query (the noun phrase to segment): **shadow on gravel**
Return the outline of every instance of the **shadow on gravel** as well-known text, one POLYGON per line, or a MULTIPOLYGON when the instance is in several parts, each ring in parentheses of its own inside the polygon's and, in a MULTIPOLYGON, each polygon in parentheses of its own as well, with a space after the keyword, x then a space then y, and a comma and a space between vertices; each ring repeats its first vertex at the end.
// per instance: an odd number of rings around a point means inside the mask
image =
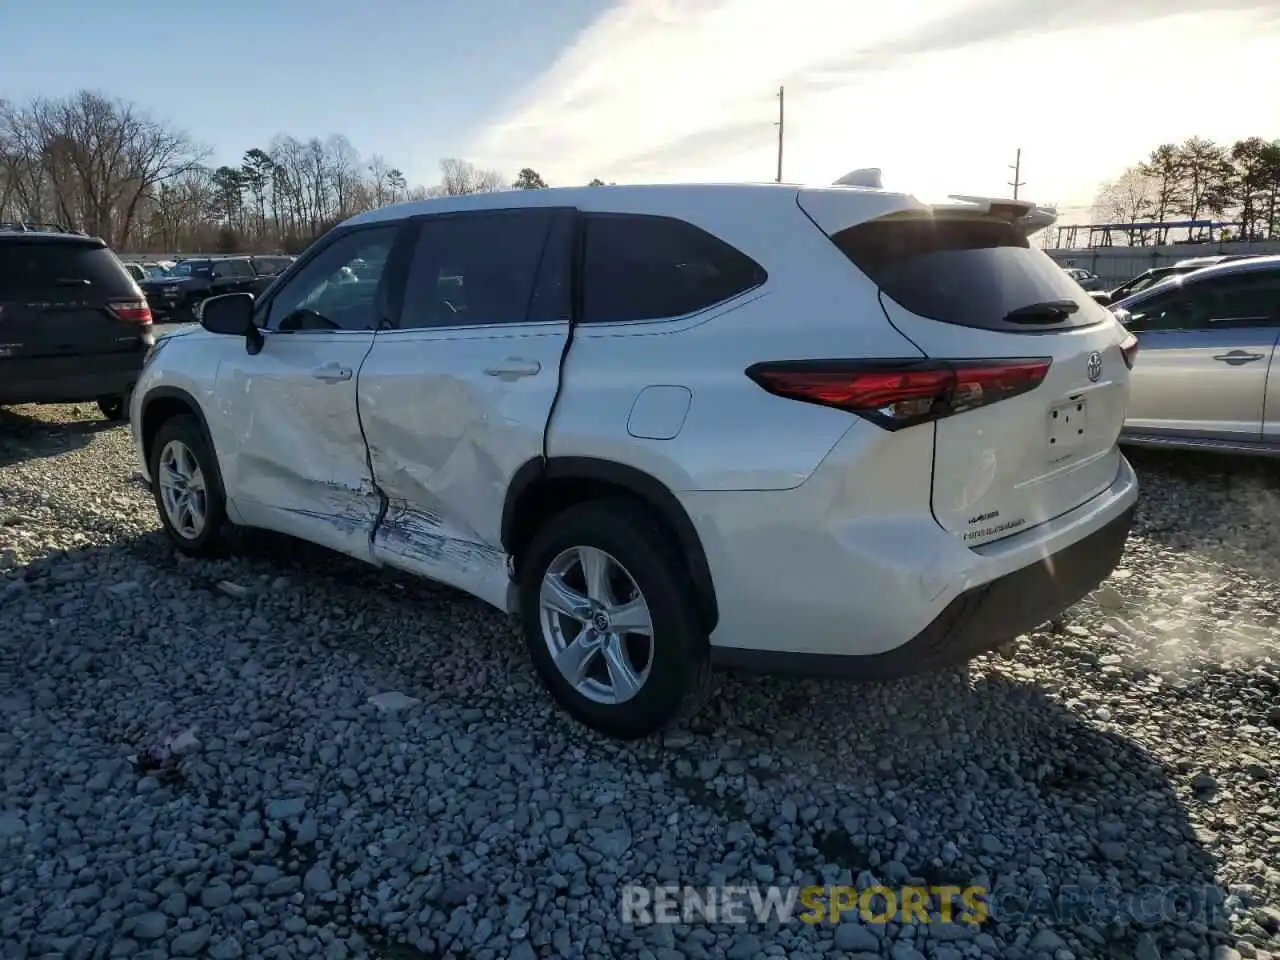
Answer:
POLYGON ((88 405, 77 409, 91 412, 85 419, 55 422, 27 415, 22 408, 0 407, 0 468, 31 460, 57 455, 86 446, 95 434, 120 426, 99 416, 96 406, 88 405))
MULTIPOLYGON (((1086 722, 1034 685, 986 671, 980 663, 974 667, 880 685, 727 675, 711 712, 695 729, 708 752, 723 754, 722 744, 740 743, 749 779, 790 781, 787 792, 813 791, 815 869, 834 864, 859 883, 897 882, 986 887, 992 890, 990 927, 1003 938, 1034 918, 1084 946, 1084 956, 1145 957, 1144 934, 1163 947, 1231 943, 1221 905, 1227 894, 1215 881, 1216 858, 1206 849, 1188 815, 1189 790, 1180 797, 1173 781, 1186 775, 1166 768, 1139 744, 1086 722), (824 823, 815 783, 826 783, 842 798, 836 823, 824 823), (764 770, 750 756, 762 750, 773 760, 764 770)), ((751 818, 749 792, 707 785, 700 770, 682 779, 691 800, 729 819, 751 818)), ((1063 947, 1047 935, 1036 947, 1049 955, 1063 947)))

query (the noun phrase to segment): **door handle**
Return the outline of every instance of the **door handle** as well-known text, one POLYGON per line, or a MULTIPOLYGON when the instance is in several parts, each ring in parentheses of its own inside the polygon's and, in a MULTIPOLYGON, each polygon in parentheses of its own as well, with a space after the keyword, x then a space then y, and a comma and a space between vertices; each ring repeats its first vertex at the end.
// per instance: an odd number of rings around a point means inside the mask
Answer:
POLYGON ((1248 352, 1241 350, 1233 350, 1227 353, 1213 356, 1215 360, 1227 363, 1230 365, 1239 365, 1258 360, 1263 359, 1266 354, 1248 352))
POLYGON ((313 378, 328 382, 338 382, 350 380, 354 372, 350 368, 344 367, 336 363, 330 363, 313 371, 313 378))
POLYGON ((541 362, 519 358, 508 358, 501 362, 487 367, 483 371, 486 375, 496 377, 503 380, 512 380, 535 375, 541 371, 541 362))

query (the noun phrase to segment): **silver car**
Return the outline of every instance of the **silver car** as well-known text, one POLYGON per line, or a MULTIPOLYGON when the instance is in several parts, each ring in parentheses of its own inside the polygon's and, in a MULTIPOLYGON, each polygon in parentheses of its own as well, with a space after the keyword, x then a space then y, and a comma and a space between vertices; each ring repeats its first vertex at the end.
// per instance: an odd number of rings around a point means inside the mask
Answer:
POLYGON ((1121 442, 1137 445, 1223 450, 1227 452, 1280 454, 1280 375, 1268 376, 1276 362, 1280 325, 1280 255, 1224 263, 1170 278, 1113 305, 1118 318, 1139 340, 1139 351, 1132 377, 1130 401, 1121 442))

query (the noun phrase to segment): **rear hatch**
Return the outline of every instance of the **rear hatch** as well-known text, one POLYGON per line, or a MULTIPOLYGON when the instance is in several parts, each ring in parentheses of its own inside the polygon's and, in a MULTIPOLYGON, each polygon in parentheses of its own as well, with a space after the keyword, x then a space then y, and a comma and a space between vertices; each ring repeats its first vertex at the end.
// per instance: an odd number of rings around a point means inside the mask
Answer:
POLYGON ((0 361, 39 359, 138 352, 151 342, 151 314, 138 286, 115 255, 100 239, 72 236, 0 236, 0 361))
POLYGON ((879 287, 881 304, 890 323, 930 358, 930 365, 949 369, 947 404, 934 404, 934 415, 921 417, 916 429, 934 429, 933 513, 941 526, 974 546, 1022 531, 1069 511, 1105 490, 1115 479, 1121 462, 1117 442, 1126 412, 1129 372, 1135 344, 1111 316, 1027 238, 1030 204, 997 204, 980 200, 935 206, 914 205, 868 220, 842 216, 840 197, 826 190, 800 196, 800 205, 856 267, 879 287))

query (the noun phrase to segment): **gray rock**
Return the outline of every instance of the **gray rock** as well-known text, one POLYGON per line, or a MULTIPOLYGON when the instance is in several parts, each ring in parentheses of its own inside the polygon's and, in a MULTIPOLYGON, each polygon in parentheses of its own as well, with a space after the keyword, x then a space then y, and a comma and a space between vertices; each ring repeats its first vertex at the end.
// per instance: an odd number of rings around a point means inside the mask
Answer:
POLYGON ((273 820, 284 820, 300 817, 307 811, 307 802, 305 798, 297 797, 272 800, 266 809, 267 817, 273 820))
POLYGON ((309 869, 303 878, 303 886, 309 893, 322 893, 330 891, 333 887, 332 881, 328 871, 322 866, 317 864, 309 869))
POLYGON ((145 941, 152 941, 162 938, 168 929, 168 919, 164 914, 157 912, 146 912, 134 918, 131 931, 133 937, 138 940, 145 941))
POLYGON ((214 881, 202 890, 200 896, 201 905, 205 908, 211 910, 217 910, 229 904, 233 898, 233 893, 231 887, 223 881, 214 881))
POLYGON ((172 954, 179 957, 198 956, 204 949, 211 936, 211 928, 207 926, 201 926, 181 934, 174 938, 169 947, 172 954))
POLYGON ((859 922, 842 922, 835 928, 834 941, 837 950, 846 952, 863 951, 874 953, 878 953, 881 946, 880 939, 859 922))

